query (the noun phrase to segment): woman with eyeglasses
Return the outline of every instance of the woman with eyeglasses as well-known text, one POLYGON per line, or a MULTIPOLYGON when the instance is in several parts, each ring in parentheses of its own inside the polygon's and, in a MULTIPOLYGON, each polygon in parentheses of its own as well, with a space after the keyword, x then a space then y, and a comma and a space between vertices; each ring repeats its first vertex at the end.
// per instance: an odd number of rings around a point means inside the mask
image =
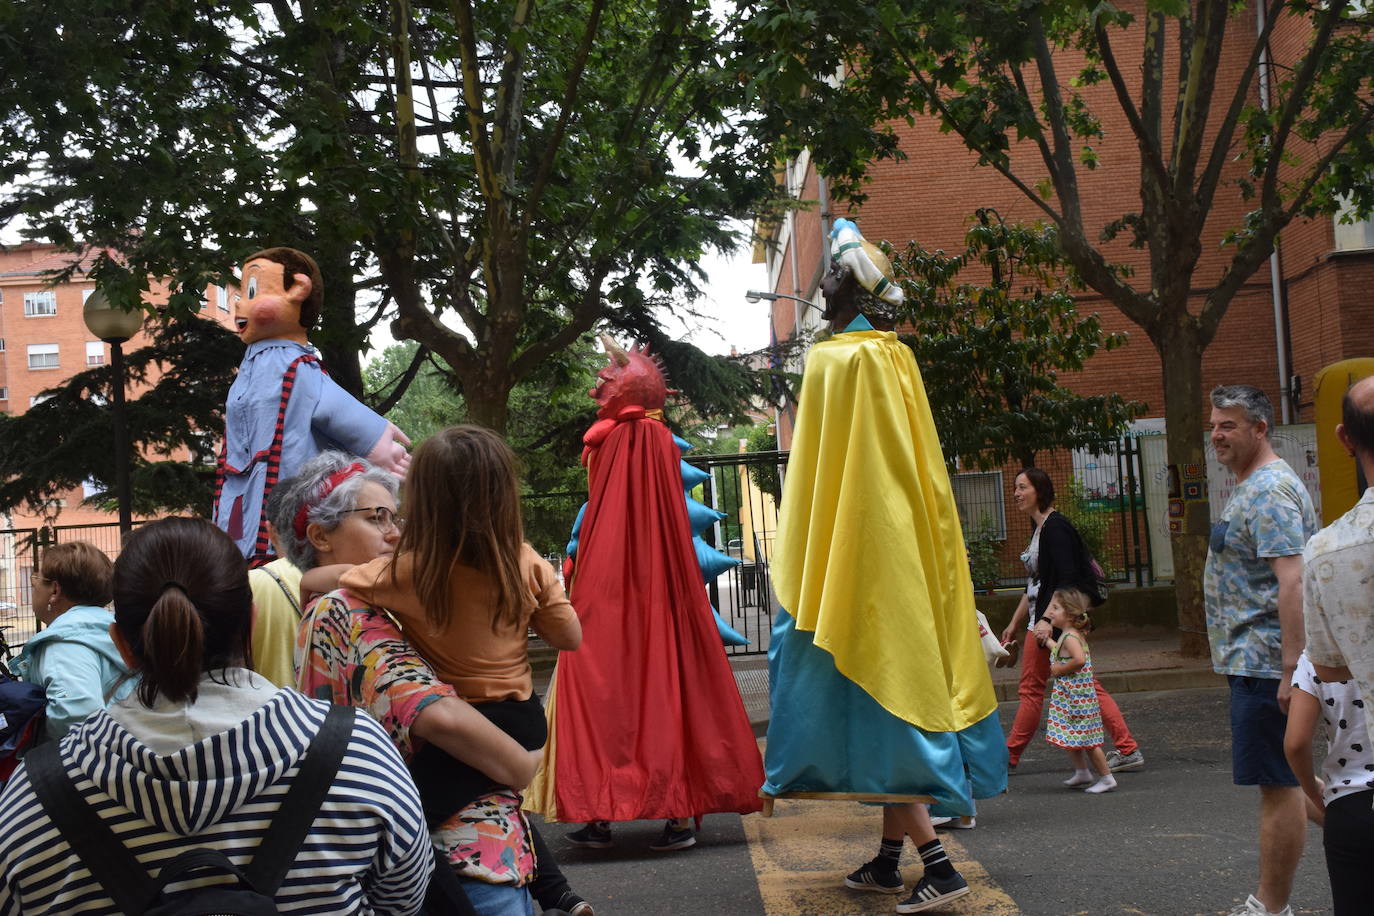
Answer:
POLYGON ((33 610, 46 627, 26 642, 13 668, 18 677, 44 688, 46 696, 45 738, 58 739, 93 713, 130 694, 135 684, 108 631, 115 618, 109 608, 113 565, 109 557, 89 542, 77 541, 46 548, 38 569, 31 576, 33 610))
MULTIPOLYGON (((453 871, 470 891, 480 914, 507 912, 502 902, 483 899, 487 884, 520 906, 533 894, 543 907, 582 916, 592 916, 592 907, 571 891, 547 848, 519 815, 519 796, 511 790, 526 786, 542 753, 528 751, 460 698, 408 641, 391 615, 344 587, 308 601, 298 638, 296 655, 298 687, 309 696, 367 708, 385 727, 417 777, 433 837, 453 871), (530 848, 536 849, 540 874, 530 885, 535 861, 530 848)), ((337 452, 327 452, 308 462, 296 477, 279 483, 271 522, 288 557, 303 570, 302 592, 316 591, 337 579, 337 571, 322 569, 327 565, 355 566, 394 555, 399 534, 393 477, 337 452)), ((410 499, 425 498, 411 480, 410 499)))

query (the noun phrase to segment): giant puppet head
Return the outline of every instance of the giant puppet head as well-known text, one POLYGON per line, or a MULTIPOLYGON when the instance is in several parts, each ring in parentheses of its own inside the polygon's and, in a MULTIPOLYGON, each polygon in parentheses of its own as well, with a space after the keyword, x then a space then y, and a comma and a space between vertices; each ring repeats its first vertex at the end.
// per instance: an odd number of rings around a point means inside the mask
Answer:
POLYGON ((892 265, 884 252, 863 237, 855 223, 846 219, 837 219, 831 231, 832 257, 830 269, 820 283, 827 305, 822 317, 832 321, 836 330, 841 330, 860 313, 878 320, 880 325, 891 325, 892 309, 903 304, 903 291, 896 282, 892 265), (866 301, 865 291, 874 298, 866 301))
POLYGON ((309 255, 291 248, 277 247, 260 251, 250 256, 243 266, 240 284, 240 294, 235 307, 235 323, 240 338, 247 344, 269 339, 286 339, 306 344, 308 330, 314 326, 320 314, 323 297, 323 283, 319 267, 309 255))
POLYGON ((598 371, 598 385, 588 393, 600 405, 597 414, 600 419, 615 418, 623 408, 631 406, 641 407, 648 411, 662 409, 670 392, 661 366, 656 357, 651 356, 646 347, 636 347, 626 351, 607 335, 602 334, 601 339, 608 356, 608 366, 598 371))

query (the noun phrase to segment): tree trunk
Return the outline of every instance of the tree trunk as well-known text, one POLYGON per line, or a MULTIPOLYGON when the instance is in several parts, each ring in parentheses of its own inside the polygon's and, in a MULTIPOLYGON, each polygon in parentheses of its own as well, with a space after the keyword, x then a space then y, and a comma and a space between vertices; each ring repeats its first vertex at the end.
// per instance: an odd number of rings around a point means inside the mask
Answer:
POLYGON ((463 396, 467 411, 469 422, 484 426, 498 433, 505 434, 509 418, 509 397, 514 384, 505 372, 500 379, 486 379, 479 383, 464 383, 463 388, 463 396))
POLYGON ((352 279, 351 242, 332 238, 330 233, 321 231, 316 237, 318 247, 312 253, 320 267, 325 289, 320 322, 311 333, 312 342, 320 349, 324 365, 333 380, 355 397, 362 398, 364 391, 359 354, 362 349, 356 315, 356 293, 352 279))
MULTIPOLYGON (((1166 304, 1163 311, 1177 316, 1173 327, 1165 328, 1155 343, 1160 355, 1165 394, 1166 438, 1168 461, 1181 478, 1184 467, 1205 468, 1203 423, 1202 358, 1203 347, 1198 339, 1194 321, 1184 309, 1172 310, 1166 304)), ((1206 630, 1203 579, 1210 527, 1208 502, 1204 499, 1184 502, 1183 530, 1171 537, 1181 653, 1188 657, 1204 657, 1210 650, 1206 630)))

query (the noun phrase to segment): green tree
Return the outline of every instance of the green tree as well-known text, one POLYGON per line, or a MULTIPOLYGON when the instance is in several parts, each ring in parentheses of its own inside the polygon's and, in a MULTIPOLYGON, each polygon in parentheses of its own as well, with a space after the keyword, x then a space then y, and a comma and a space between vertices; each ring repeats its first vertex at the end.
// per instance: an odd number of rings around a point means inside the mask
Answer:
MULTIPOLYGON (((1139 17, 1112 5, 1050 0, 882 0, 869 4, 836 4, 810 0, 760 0, 753 7, 737 67, 748 74, 765 119, 757 128, 786 155, 808 148, 838 197, 856 199, 872 159, 901 156, 893 123, 927 116, 977 154, 980 165, 1000 173, 1055 224, 1064 253, 1080 277, 1144 331, 1160 355, 1164 383, 1168 459, 1177 466, 1203 462, 1201 360, 1239 288, 1272 253, 1277 235, 1296 217, 1335 212, 1344 193, 1362 217, 1374 207, 1374 140, 1371 136, 1371 18, 1350 0, 1260 0, 1261 28, 1249 6, 1224 0, 1149 0, 1139 17), (1106 123, 1125 124, 1138 154, 1139 209, 1114 216, 1105 226, 1089 225, 1078 175, 1096 166, 1106 123), (1252 209, 1224 234, 1232 259, 1195 305, 1191 293, 1200 257, 1218 231, 1205 225, 1222 193, 1242 195, 1252 209), (1307 24, 1290 67, 1267 62, 1275 25, 1291 16, 1307 24), (1146 272, 1139 279, 1110 262, 1103 245, 1121 234, 1148 253, 1146 272), (1067 50, 1084 61, 1074 78, 1066 80, 1055 59, 1067 50), (1240 45, 1239 67, 1223 65, 1222 53, 1240 45), (1128 67, 1118 60, 1117 46, 1135 42, 1128 67), (1233 181, 1226 168, 1237 159, 1244 167, 1233 181), (1263 89, 1269 105, 1254 104, 1263 89)), ((1173 544, 1182 647, 1189 655, 1206 652, 1201 584, 1210 514, 1204 502, 1191 503, 1173 544)))
MULTIPOLYGON (((221 325, 196 317, 151 323, 152 343, 127 354, 125 384, 136 394, 155 370, 163 374, 127 403, 127 419, 131 449, 131 485, 134 512, 142 514, 186 511, 208 516, 212 502, 217 454, 212 450, 223 435, 223 399, 243 349, 237 338, 221 325)), ((80 371, 58 387, 41 392, 43 400, 19 416, 0 415, 0 512, 27 506, 37 509, 85 483, 95 483, 98 492, 89 500, 107 508, 113 505, 116 455, 112 449, 111 389, 115 381, 111 365, 80 371)))
POLYGON ((133 307, 153 276, 173 283, 173 309, 189 309, 207 281, 226 282, 239 258, 263 244, 292 244, 316 255, 326 276, 325 316, 317 338, 333 376, 357 393, 363 388, 357 359, 372 325, 388 318, 397 338, 419 341, 445 367, 473 419, 500 430, 508 425, 511 394, 599 322, 653 344, 702 412, 713 412, 764 384, 686 344, 663 339, 655 318, 661 308, 690 309, 701 275, 696 262, 703 252, 736 244, 730 218, 759 208, 773 192, 771 150, 743 133, 737 117, 745 87, 720 65, 741 20, 717 15, 705 0, 551 0, 547 3, 458 0, 412 7, 407 0, 318 4, 295 0, 217 0, 196 4, 135 0, 1 0, 0 181, 10 188, 0 207, 0 226, 22 214, 30 237, 104 251, 93 272, 116 303, 133 307))
POLYGON ((386 347, 363 368, 363 377, 367 401, 377 409, 385 409, 385 415, 409 436, 415 445, 439 430, 466 420, 466 414, 461 394, 454 390, 449 377, 428 352, 412 341, 386 347))
MULTIPOLYGON (((781 477, 776 464, 756 464, 749 467, 749 474, 754 486, 774 499, 776 505, 781 502, 781 477)), ((758 424, 749 431, 747 442, 747 448, 750 453, 767 452, 774 452, 778 450, 776 427, 771 424, 758 424)))
MULTIPOLYGON (((589 340, 576 341, 569 360, 549 362, 513 390, 506 438, 520 459, 527 539, 542 553, 562 552, 573 521, 586 493, 586 473, 579 460, 583 433, 595 420, 596 403, 586 394, 595 384, 595 370, 604 360, 589 340)), ((403 376, 416 367, 414 377, 390 406, 386 416, 412 437, 416 445, 441 428, 473 420, 463 396, 453 389, 452 377, 413 341, 389 346, 363 369, 370 400, 383 407, 403 376)))
POLYGON ((966 237, 966 251, 954 257, 927 251, 914 241, 893 262, 906 296, 896 318, 913 332, 901 336, 916 354, 946 459, 992 469, 1014 458, 1024 467, 1033 466, 1038 451, 1098 447, 1119 437, 1130 421, 1146 408, 1117 394, 1079 395, 1059 383, 1063 373, 1079 371, 1098 349, 1112 350, 1126 341, 1122 334, 1104 334, 1097 316, 1078 313, 1072 281, 1062 278, 1071 268, 1059 249, 1054 228, 1006 225, 993 210, 979 209, 966 237), (987 279, 977 282, 959 279, 970 268, 985 270, 987 279))

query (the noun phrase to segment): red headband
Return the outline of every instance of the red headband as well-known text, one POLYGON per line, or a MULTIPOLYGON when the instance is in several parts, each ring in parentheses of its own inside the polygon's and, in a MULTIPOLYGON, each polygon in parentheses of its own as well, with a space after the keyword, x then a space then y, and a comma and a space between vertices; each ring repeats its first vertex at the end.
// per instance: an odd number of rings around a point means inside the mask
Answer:
POLYGON ((354 462, 346 467, 330 475, 324 482, 321 490, 313 503, 304 500, 294 519, 293 528, 297 538, 304 538, 306 534, 308 512, 312 505, 317 505, 325 499, 343 482, 355 476, 365 473, 367 469, 361 462, 354 462))

